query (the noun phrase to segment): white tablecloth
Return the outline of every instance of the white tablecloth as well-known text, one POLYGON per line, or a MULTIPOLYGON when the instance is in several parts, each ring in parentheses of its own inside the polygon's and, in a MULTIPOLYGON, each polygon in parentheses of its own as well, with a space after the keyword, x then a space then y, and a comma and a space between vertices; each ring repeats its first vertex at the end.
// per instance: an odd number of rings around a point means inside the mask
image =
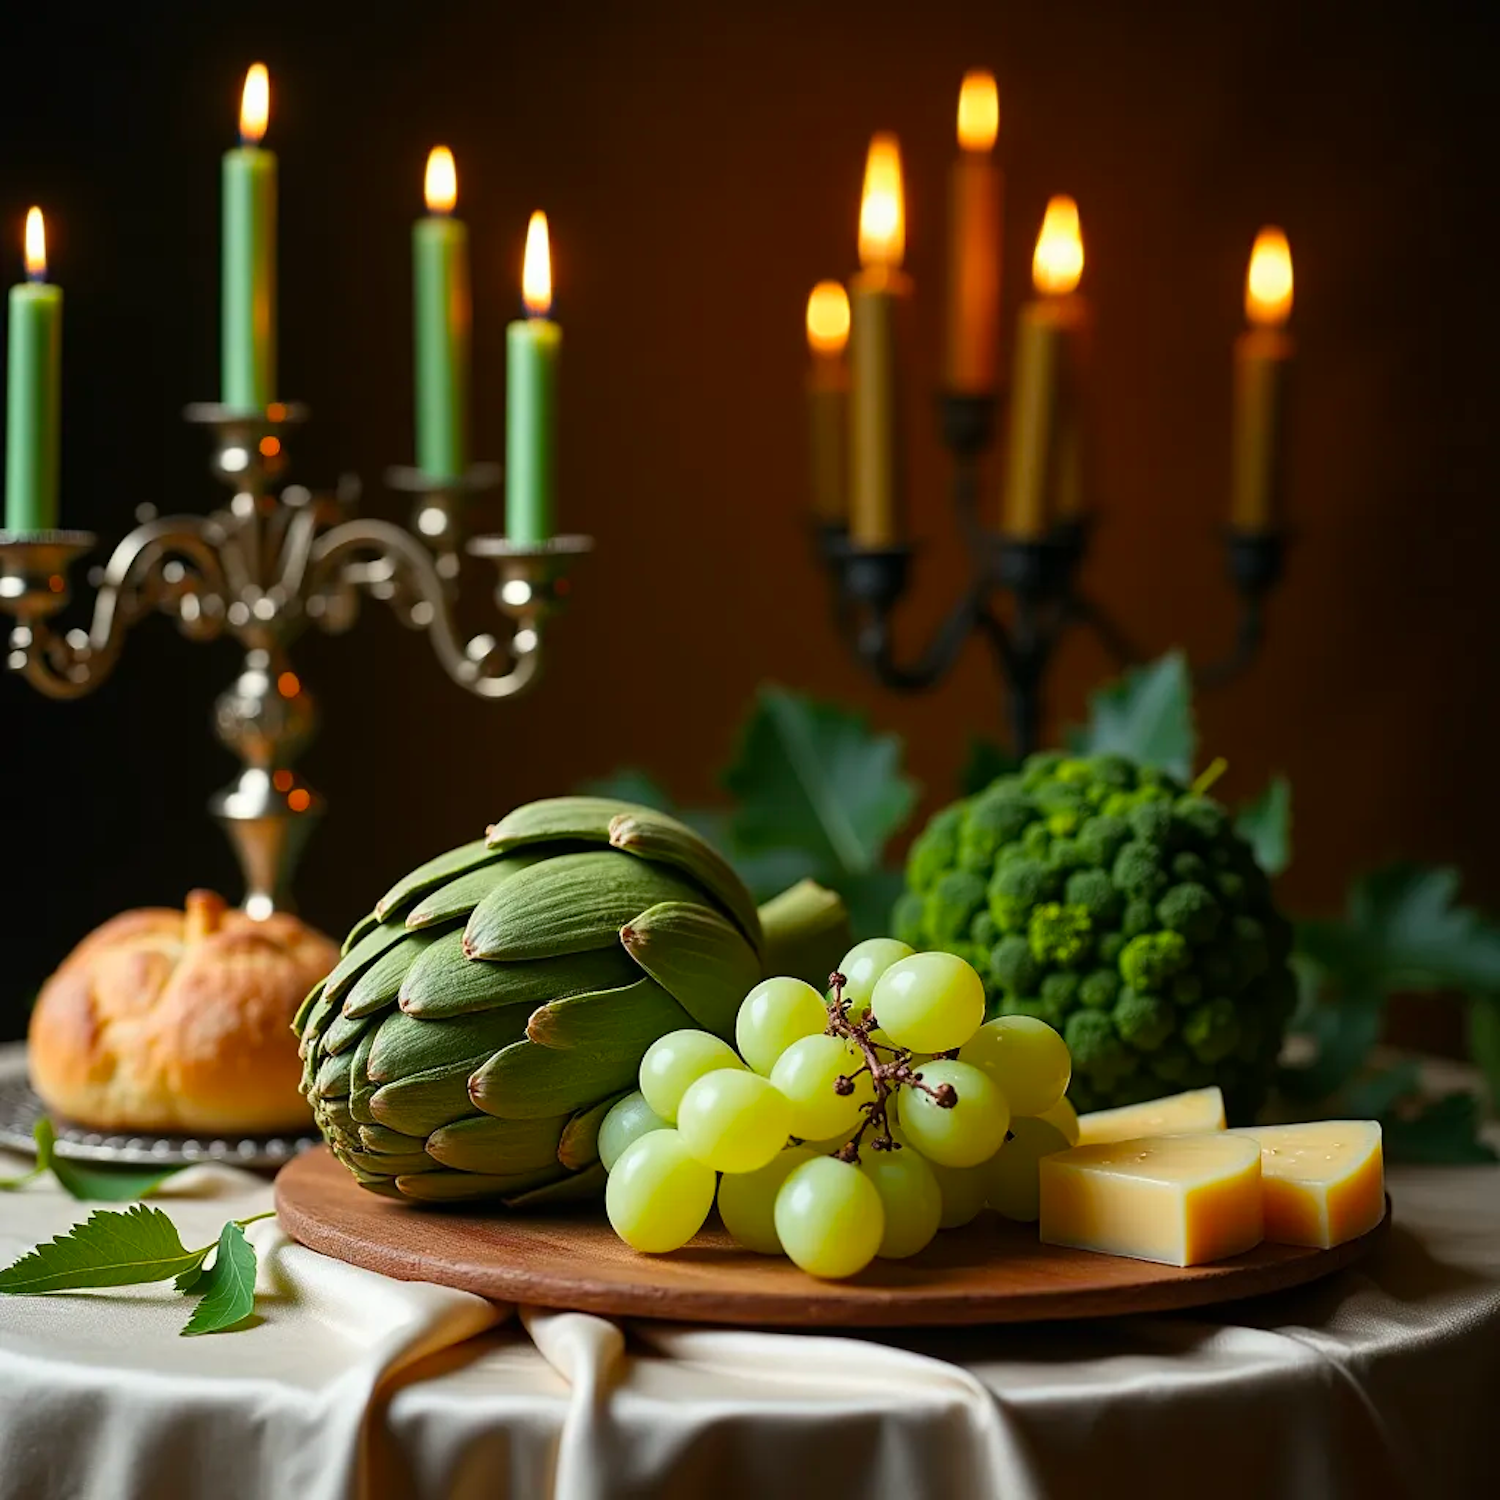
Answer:
MULTIPOLYGON (((333 1500, 337 1497, 700 1497, 969 1497, 1274 1497, 1495 1496, 1500 1488, 1500 1167, 1391 1170, 1396 1222, 1386 1248, 1361 1267, 1305 1290, 1217 1310, 1089 1323, 848 1338, 697 1328, 498 1307, 463 1292, 384 1279, 292 1245, 271 1220, 250 1229, 261 1265, 257 1322, 247 1331, 183 1339, 186 1300, 165 1286, 0 1299, 0 1500, 333 1500)), ((190 1246, 210 1241, 226 1217, 245 1217, 270 1205, 264 1180, 207 1166, 175 1179, 159 1198, 190 1246)), ((45 1181, 0 1198, 0 1265, 88 1214, 45 1181)), ((0 1174, 26 1165, 0 1153, 0 1174)))

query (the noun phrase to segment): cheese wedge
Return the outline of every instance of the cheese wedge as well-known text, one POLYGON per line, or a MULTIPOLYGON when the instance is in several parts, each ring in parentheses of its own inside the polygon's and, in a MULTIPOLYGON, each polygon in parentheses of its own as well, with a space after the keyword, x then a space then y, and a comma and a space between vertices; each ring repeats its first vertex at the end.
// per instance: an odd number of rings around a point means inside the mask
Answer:
POLYGON ((1211 1134, 1164 1136, 1075 1147, 1043 1158, 1040 1164, 1040 1239, 1045 1242, 1183 1267, 1241 1254, 1262 1240, 1261 1152, 1257 1141, 1217 1131, 1211 1134))
POLYGON ((1364 1234, 1381 1222, 1385 1209, 1381 1126, 1376 1121, 1323 1121, 1313 1123, 1241 1128, 1227 1133, 1256 1141, 1260 1146, 1266 1238, 1273 1242, 1329 1248, 1364 1234))
POLYGON ((1144 1103, 1084 1114, 1079 1118, 1078 1145, 1088 1145, 1160 1135, 1222 1131, 1226 1124, 1222 1094, 1217 1086, 1167 1096, 1144 1103))

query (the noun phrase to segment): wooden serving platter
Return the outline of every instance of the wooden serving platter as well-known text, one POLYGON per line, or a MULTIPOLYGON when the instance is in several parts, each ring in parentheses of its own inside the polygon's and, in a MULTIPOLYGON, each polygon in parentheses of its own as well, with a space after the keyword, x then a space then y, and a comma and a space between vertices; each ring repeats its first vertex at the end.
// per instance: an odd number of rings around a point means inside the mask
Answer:
POLYGON ((714 1220, 682 1250, 666 1256, 637 1255, 617 1238, 599 1210, 546 1217, 409 1205, 363 1191, 325 1148, 315 1148, 283 1167, 275 1182, 280 1223, 300 1244, 396 1279, 435 1282, 501 1301, 619 1316, 769 1327, 840 1327, 971 1325, 1104 1317, 1202 1306, 1280 1291, 1318 1279, 1361 1259, 1383 1237, 1391 1217, 1361 1238, 1327 1251, 1266 1243, 1233 1260, 1184 1269, 1039 1244, 1034 1228, 987 1216, 960 1230, 942 1232, 926 1250, 906 1261, 878 1261, 847 1282, 820 1282, 783 1259, 744 1252, 714 1220))

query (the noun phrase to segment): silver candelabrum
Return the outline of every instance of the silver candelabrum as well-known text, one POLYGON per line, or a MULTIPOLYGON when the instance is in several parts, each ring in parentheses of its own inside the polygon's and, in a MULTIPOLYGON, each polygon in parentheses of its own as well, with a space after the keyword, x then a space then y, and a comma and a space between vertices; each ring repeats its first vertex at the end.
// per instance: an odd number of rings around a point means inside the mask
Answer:
POLYGON ((339 634, 356 622, 361 592, 386 602, 406 626, 426 632, 443 669, 458 685, 481 698, 509 698, 530 687, 540 668, 542 625, 568 590, 568 566, 593 546, 588 536, 563 536, 525 547, 490 533, 464 537, 465 500, 498 484, 497 466, 477 466, 459 481, 441 481, 407 468, 389 472, 390 485, 414 496, 413 528, 354 515, 359 485, 346 479, 331 496, 293 485, 276 488, 286 464, 286 435, 306 419, 306 409, 278 402, 258 412, 201 403, 187 408, 186 420, 214 432, 212 471, 233 493, 227 507, 209 514, 157 517, 150 506, 136 511, 140 524, 119 542, 105 567, 89 574, 96 589, 91 627, 59 630, 53 622, 70 600, 69 571, 98 539, 84 531, 0 532, 0 610, 13 617, 6 664, 48 697, 71 700, 95 690, 112 672, 130 627, 153 611, 171 616, 190 641, 232 636, 245 651, 241 673, 214 705, 216 737, 241 761, 240 774, 209 802, 235 847, 245 881, 244 909, 257 917, 289 906, 291 873, 325 802, 291 768, 317 729, 315 702, 290 664, 289 647, 309 624, 339 634), (508 641, 486 634, 461 642, 454 620, 461 549, 496 565, 495 603, 511 627, 508 641))

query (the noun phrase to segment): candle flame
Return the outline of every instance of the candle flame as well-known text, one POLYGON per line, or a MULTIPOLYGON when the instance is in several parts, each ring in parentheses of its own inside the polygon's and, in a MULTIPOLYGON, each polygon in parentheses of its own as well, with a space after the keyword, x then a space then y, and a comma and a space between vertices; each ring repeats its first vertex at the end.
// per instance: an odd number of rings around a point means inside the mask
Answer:
POLYGON ((439 145, 432 148, 426 163, 424 186, 425 203, 430 213, 450 214, 456 203, 457 191, 455 162, 451 151, 448 147, 439 145))
POLYGON ((1075 290, 1080 282, 1084 261, 1084 253, 1077 204, 1070 196, 1056 195, 1048 201, 1033 257, 1033 283, 1038 292, 1047 295, 1065 295, 1075 290))
POLYGON ((1285 233, 1279 227, 1267 226, 1260 230, 1254 243, 1246 280, 1245 305, 1247 318, 1252 324, 1263 327, 1277 327, 1285 324, 1290 314, 1293 298, 1293 272, 1289 246, 1285 233))
POLYGON ((904 199, 899 142, 893 134, 879 133, 872 137, 868 152, 859 219, 859 259, 864 267, 900 267, 905 247, 904 199))
POLYGON ((552 298, 552 285, 548 226, 545 214, 541 211, 534 211, 530 218, 524 252, 522 279, 523 300, 530 317, 544 317, 550 309, 552 298))
POLYGON ((247 72, 242 93, 239 128, 240 138, 245 144, 258 144, 265 134, 269 112, 269 73, 263 63, 254 63, 247 72))
POLYGON ((847 343, 850 326, 850 307, 845 287, 837 281, 823 281, 814 286, 809 296, 806 312, 806 330, 809 347, 814 354, 835 358, 842 353, 847 343))
POLYGON ((988 152, 995 146, 999 127, 999 104, 996 80, 990 71, 977 69, 966 72, 962 81, 957 114, 957 136, 961 150, 973 152, 988 152))
POLYGON ((26 273, 31 280, 45 279, 47 268, 46 245, 44 219, 40 208, 31 206, 26 216, 24 236, 24 254, 26 273))

